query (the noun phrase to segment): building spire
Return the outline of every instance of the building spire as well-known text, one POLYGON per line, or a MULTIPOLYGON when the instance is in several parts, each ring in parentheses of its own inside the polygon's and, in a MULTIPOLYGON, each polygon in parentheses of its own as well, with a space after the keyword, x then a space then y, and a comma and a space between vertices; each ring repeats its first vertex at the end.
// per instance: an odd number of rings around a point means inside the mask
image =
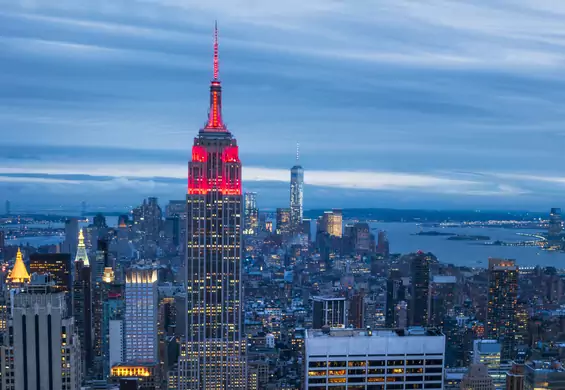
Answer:
POLYGON ((10 274, 9 279, 12 283, 26 283, 30 281, 30 276, 24 263, 22 253, 19 247, 18 248, 16 258, 13 269, 10 274))
POLYGON ((214 32, 214 42, 213 49, 214 47, 213 66, 213 80, 211 81, 210 92, 210 102, 209 117, 203 131, 211 131, 224 132, 227 130, 222 120, 221 105, 221 84, 219 78, 219 54, 218 31, 217 23, 216 21, 214 32))
POLYGON ((300 155, 299 144, 297 141, 296 148, 296 162, 298 166, 300 159, 300 155))
POLYGON ((79 230, 78 243, 77 250, 75 258, 75 262, 80 261, 82 261, 84 266, 90 266, 85 244, 84 241, 84 236, 82 228, 79 230))
POLYGON ((217 21, 215 21, 214 40, 214 48, 213 69, 213 76, 215 81, 219 81, 219 61, 218 40, 218 32, 217 21))

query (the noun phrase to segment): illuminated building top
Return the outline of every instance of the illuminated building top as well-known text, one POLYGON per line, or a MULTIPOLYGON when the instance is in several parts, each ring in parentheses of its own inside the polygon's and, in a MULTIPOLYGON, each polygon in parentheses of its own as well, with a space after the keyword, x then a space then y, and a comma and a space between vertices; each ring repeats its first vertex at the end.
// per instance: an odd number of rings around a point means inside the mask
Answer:
POLYGON ((30 281, 30 276, 25 265, 23 260, 23 256, 19 247, 18 249, 14 266, 10 274, 9 279, 12 283, 26 283, 30 281))
POLYGON ((83 261, 84 266, 90 266, 88 256, 85 245, 84 240, 83 230, 81 229, 79 230, 78 245, 75 260, 75 262, 79 261, 83 261))
POLYGON ((221 83, 219 79, 219 56, 218 33, 217 25, 216 23, 214 35, 214 46, 213 69, 213 80, 211 81, 210 92, 210 102, 209 117, 203 131, 208 131, 227 132, 227 129, 222 120, 222 114, 221 110, 222 106, 221 97, 221 83))

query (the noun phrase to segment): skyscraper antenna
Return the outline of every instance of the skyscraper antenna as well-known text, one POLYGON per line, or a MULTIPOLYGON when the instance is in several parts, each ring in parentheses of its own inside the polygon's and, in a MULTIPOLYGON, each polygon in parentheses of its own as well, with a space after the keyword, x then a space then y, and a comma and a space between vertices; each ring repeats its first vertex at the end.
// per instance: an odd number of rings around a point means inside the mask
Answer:
POLYGON ((214 40, 214 49, 213 70, 213 79, 217 81, 219 77, 219 59, 218 38, 218 30, 217 21, 215 21, 214 40))
POLYGON ((296 161, 298 164, 300 156, 299 148, 299 144, 297 141, 296 148, 296 161))

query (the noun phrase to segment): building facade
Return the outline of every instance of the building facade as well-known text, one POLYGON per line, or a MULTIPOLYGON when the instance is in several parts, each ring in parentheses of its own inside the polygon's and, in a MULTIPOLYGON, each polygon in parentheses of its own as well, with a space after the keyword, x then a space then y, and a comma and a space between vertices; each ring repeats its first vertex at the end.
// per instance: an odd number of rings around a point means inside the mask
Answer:
POLYGON ((214 73, 210 88, 210 108, 208 121, 195 139, 192 149, 192 160, 189 165, 187 204, 187 249, 185 268, 185 279, 187 288, 186 339, 179 364, 179 389, 246 389, 245 347, 242 338, 241 252, 243 203, 241 187, 241 163, 239 157, 237 141, 224 125, 222 117, 222 91, 218 70, 218 45, 216 28, 214 47, 214 73))
POLYGON ((79 390, 81 385, 81 362, 80 341, 75 331, 73 318, 68 314, 65 293, 52 288, 47 275, 32 275, 35 277, 25 289, 14 296, 13 329, 15 380, 15 390, 39 389, 60 390, 79 390))
POLYGON ((127 363, 153 363, 158 362, 158 339, 157 318, 158 300, 157 271, 153 269, 141 268, 132 268, 126 272, 125 289, 125 313, 124 317, 125 341, 125 358, 127 363))
POLYGON ((443 389, 444 351, 445 337, 438 331, 419 328, 403 330, 376 330, 334 329, 328 331, 308 330, 305 342, 305 379, 303 388, 311 390, 342 389, 359 389, 376 390, 408 388, 431 389, 443 389))
POLYGON ((244 210, 245 218, 244 229, 243 234, 250 235, 254 235, 258 233, 259 229, 259 220, 257 204, 257 192, 246 192, 244 195, 244 202, 245 212, 244 210))
POLYGON ((313 314, 312 323, 314 329, 320 329, 324 326, 328 326, 332 328, 343 328, 347 326, 347 316, 346 299, 342 297, 313 297, 313 314))
POLYGON ((516 319, 518 288, 518 269, 514 260, 489 258, 489 274, 486 330, 488 339, 498 340, 502 345, 501 356, 501 360, 509 360, 513 358, 516 342, 515 337, 517 328, 516 319))

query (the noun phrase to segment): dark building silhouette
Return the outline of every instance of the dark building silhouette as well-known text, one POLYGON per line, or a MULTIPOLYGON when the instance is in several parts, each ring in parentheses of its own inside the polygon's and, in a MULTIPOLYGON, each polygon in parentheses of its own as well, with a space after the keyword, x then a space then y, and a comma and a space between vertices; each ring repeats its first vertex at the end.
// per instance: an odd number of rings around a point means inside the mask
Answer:
POLYGON ((398 326, 396 319, 396 305, 401 302, 406 300, 406 289, 401 278, 401 272, 397 269, 391 269, 387 281, 386 310, 385 317, 385 321, 386 327, 393 328, 398 326))
POLYGON ((430 257, 426 254, 420 251, 413 255, 411 263, 411 294, 412 298, 409 306, 410 318, 409 322, 411 326, 428 326, 429 322, 429 299, 430 277, 430 257))

